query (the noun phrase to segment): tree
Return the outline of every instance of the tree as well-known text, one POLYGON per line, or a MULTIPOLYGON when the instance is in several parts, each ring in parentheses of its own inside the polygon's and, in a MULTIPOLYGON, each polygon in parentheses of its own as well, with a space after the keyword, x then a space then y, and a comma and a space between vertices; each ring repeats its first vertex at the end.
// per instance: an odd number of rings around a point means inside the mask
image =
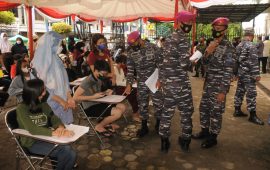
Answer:
MULTIPOLYGON (((197 24, 197 38, 201 37, 202 36, 206 38, 208 38, 212 37, 212 28, 211 24, 197 24)), ((241 35, 241 24, 239 23, 230 23, 227 31, 227 36, 229 39, 230 40, 235 37, 240 37, 241 35)))
POLYGON ((63 22, 59 22, 61 23, 54 23, 52 26, 52 30, 60 34, 70 33, 72 30, 72 26, 67 24, 63 22))
POLYGON ((11 24, 15 22, 15 17, 13 13, 9 11, 0 11, 0 24, 10 25, 11 24))

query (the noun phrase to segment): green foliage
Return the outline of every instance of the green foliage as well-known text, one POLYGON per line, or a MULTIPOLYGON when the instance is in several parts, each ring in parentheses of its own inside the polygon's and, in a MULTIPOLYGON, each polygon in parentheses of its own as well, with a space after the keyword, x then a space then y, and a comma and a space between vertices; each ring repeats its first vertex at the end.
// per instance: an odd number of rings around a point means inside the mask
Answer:
POLYGON ((52 28, 52 30, 60 34, 69 33, 72 31, 72 26, 67 24, 63 22, 59 22, 61 23, 53 23, 52 28))
MULTIPOLYGON (((211 24, 197 24, 197 38, 201 37, 202 36, 206 37, 207 38, 212 37, 212 28, 211 24)), ((227 33, 227 37, 231 40, 234 37, 241 36, 241 24, 239 23, 230 23, 228 29, 227 33)))
POLYGON ((158 37, 161 36, 165 37, 171 34, 173 30, 173 23, 157 23, 157 33, 156 33, 158 37))
POLYGON ((9 11, 0 11, 0 24, 10 25, 11 24, 15 22, 15 17, 13 13, 9 11))

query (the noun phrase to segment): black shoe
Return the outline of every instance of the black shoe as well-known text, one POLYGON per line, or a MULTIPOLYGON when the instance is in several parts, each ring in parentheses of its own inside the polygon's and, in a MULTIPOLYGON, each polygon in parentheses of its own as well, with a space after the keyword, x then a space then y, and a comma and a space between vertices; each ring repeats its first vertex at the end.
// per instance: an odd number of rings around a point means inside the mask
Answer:
POLYGON ((159 129, 160 123, 160 119, 156 119, 155 129, 157 133, 158 135, 159 133, 159 129))
POLYGON ((166 153, 168 153, 168 151, 170 147, 170 142, 168 137, 161 137, 161 152, 166 153))
POLYGON ((250 114, 249 121, 255 124, 260 125, 264 125, 264 123, 261 119, 257 117, 256 112, 257 111, 251 111, 250 114))
POLYGON ((185 139, 181 137, 179 137, 178 140, 178 142, 182 150, 182 151, 187 152, 189 151, 189 145, 191 141, 191 139, 185 139))
POLYGON ((193 134, 192 133, 192 138, 195 139, 204 139, 208 137, 209 135, 209 129, 207 128, 202 128, 202 129, 199 133, 193 134))
POLYGON ((148 134, 149 130, 147 124, 147 120, 142 120, 141 129, 140 128, 137 132, 137 137, 141 137, 139 138, 146 136, 144 135, 148 134))
POLYGON ((204 149, 210 148, 216 145, 217 145, 217 135, 213 134, 210 134, 210 135, 206 140, 201 143, 201 148, 206 148, 204 149))
POLYGON ((235 111, 233 115, 235 117, 244 117, 248 116, 248 115, 241 111, 241 107, 235 107, 235 111))

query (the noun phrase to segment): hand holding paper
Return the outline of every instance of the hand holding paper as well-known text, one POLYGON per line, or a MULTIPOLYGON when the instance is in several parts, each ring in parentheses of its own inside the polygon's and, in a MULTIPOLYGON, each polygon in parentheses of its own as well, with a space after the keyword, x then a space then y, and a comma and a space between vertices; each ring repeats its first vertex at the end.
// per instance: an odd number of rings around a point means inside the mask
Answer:
POLYGON ((145 83, 152 92, 154 93, 158 90, 156 86, 156 82, 158 81, 158 69, 156 68, 152 75, 145 81, 145 83))
POLYGON ((199 60, 202 56, 202 53, 198 50, 190 57, 190 61, 195 61, 199 60))

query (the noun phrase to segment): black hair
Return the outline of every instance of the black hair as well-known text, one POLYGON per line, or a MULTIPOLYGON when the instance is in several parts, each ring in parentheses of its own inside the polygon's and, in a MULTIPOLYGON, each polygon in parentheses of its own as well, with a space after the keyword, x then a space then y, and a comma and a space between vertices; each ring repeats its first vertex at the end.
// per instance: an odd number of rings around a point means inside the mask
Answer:
POLYGON ((27 61, 23 58, 22 58, 17 61, 16 70, 16 76, 20 75, 23 83, 24 83, 25 79, 24 73, 21 68, 23 63, 27 63, 27 61))
POLYGON ((24 54, 16 54, 12 56, 13 60, 18 60, 24 58, 24 54))
POLYGON ((23 100, 24 103, 30 107, 30 112, 33 113, 40 113, 42 110, 43 109, 37 106, 41 103, 39 100, 39 96, 41 96, 44 90, 45 86, 43 81, 39 79, 31 79, 33 80, 26 81, 24 84, 22 96, 23 100))
POLYGON ((269 36, 267 36, 266 35, 265 40, 269 40, 269 36))
POLYGON ((82 53, 83 53, 84 50, 82 49, 85 45, 85 43, 83 42, 77 42, 74 47, 74 48, 82 53))
POLYGON ((68 52, 67 47, 65 43, 64 44, 64 39, 63 41, 62 39, 61 44, 62 49, 61 54, 66 54, 67 56, 68 52))
POLYGON ((92 38, 91 46, 91 50, 92 49, 94 54, 97 55, 98 55, 99 52, 96 46, 97 45, 97 41, 100 39, 104 39, 106 43, 106 37, 105 39, 104 35, 97 33, 98 34, 94 34, 92 38))
POLYGON ((106 61, 102 60, 97 60, 94 64, 94 70, 101 71, 105 71, 110 72, 110 66, 109 65, 106 61))
POLYGON ((117 63, 122 63, 126 64, 126 56, 122 54, 122 55, 117 56, 115 60, 116 63, 119 64, 117 63))

